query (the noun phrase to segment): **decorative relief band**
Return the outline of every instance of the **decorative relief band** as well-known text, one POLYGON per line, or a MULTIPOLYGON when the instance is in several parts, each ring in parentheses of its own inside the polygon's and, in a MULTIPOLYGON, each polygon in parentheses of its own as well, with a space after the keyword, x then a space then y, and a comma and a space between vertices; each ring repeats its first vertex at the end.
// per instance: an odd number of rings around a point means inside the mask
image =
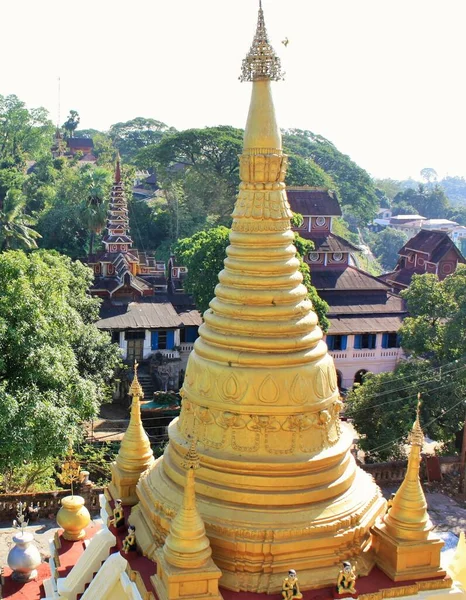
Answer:
POLYGON ((301 452, 310 453, 319 449, 332 446, 338 442, 342 433, 339 415, 342 405, 341 401, 337 400, 328 408, 316 412, 285 416, 246 414, 214 409, 183 399, 183 410, 178 423, 179 429, 184 436, 188 437, 195 428, 200 443, 209 448, 221 449, 230 446, 237 451, 254 453, 264 449, 267 454, 282 455, 292 454, 298 448, 301 452))

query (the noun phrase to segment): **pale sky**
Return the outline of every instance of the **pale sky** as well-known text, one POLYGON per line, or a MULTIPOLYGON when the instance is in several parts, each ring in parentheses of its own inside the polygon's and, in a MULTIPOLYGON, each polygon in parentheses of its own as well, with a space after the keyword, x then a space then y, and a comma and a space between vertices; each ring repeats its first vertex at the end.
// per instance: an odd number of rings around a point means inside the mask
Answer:
MULTIPOLYGON (((324 136, 375 177, 418 178, 422 167, 432 167, 441 175, 466 175, 466 121, 465 117, 466 97, 466 1, 458 0, 262 0, 270 39, 286 72, 286 81, 274 84, 274 94, 280 127, 308 129, 324 136), (280 42, 289 39, 286 49, 280 42)), ((120 2, 113 0, 80 0, 76 2, 57 0, 2 0, 2 34, 0 38, 0 94, 16 94, 30 107, 45 106, 57 122, 57 80, 61 78, 61 124, 71 108, 79 111, 82 128, 107 129, 110 124, 139 116, 152 117, 180 129, 225 124, 245 126, 251 84, 238 82, 241 64, 254 35, 258 0, 136 0, 120 2)))

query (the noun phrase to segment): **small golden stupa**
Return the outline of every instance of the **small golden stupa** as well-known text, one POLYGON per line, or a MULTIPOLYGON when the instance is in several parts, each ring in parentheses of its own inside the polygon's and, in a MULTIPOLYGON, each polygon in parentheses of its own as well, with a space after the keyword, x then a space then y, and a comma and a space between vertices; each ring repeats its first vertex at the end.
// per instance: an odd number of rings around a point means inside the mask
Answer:
POLYGON ((141 474, 153 464, 154 458, 149 439, 143 427, 141 419, 140 403, 144 395, 137 376, 138 363, 134 364, 134 377, 128 393, 132 398, 130 422, 122 440, 116 460, 111 465, 112 480, 109 486, 109 490, 112 497, 121 499, 123 505, 133 505, 137 503, 136 486, 141 474))
POLYGON ((444 543, 432 534, 433 525, 427 512, 427 504, 420 480, 419 474, 424 437, 420 422, 420 399, 418 399, 416 419, 413 425, 410 437, 410 449, 406 475, 392 502, 391 506, 381 522, 374 527, 374 535, 377 554, 377 565, 394 581, 414 580, 444 576, 445 572, 440 566, 440 552, 444 543))
POLYGON ((218 589, 218 582, 221 576, 221 572, 212 560, 210 542, 206 535, 205 527, 196 505, 194 474, 199 467, 199 459, 196 449, 196 441, 194 437, 183 464, 187 471, 183 502, 176 516, 171 523, 170 530, 163 547, 156 552, 157 574, 151 578, 159 600, 173 600, 180 597, 193 599, 200 598, 208 598, 212 600, 221 600, 222 597, 218 589))
POLYGON ((338 416, 341 408, 333 359, 329 354, 300 273, 290 221, 292 215, 285 192, 285 175, 287 165, 271 93, 271 82, 282 78, 280 62, 268 40, 261 6, 256 33, 250 50, 243 63, 241 80, 252 82, 252 94, 240 165, 240 189, 233 213, 233 223, 225 265, 188 362, 180 417, 169 426, 169 444, 163 456, 141 477, 136 490, 140 502, 133 510, 129 521, 137 527, 138 543, 145 555, 153 559, 170 532, 170 522, 182 504, 186 477, 183 462, 189 443, 189 434, 194 431, 199 443, 200 468, 196 480, 197 503, 212 547, 212 558, 222 572, 222 588, 273 593, 280 592, 283 578, 291 564, 299 573, 302 590, 335 583, 342 559, 358 559, 358 573, 367 574, 373 565, 370 530, 378 516, 385 512, 385 502, 371 477, 358 468, 350 452, 352 436, 338 416))

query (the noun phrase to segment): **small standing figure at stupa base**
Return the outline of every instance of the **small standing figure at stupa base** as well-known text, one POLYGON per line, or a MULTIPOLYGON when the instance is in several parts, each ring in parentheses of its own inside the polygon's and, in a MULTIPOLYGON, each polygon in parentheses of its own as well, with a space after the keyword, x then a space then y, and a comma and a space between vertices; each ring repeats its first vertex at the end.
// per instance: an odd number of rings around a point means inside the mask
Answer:
POLYGON ((122 547, 123 552, 126 554, 137 551, 136 538, 135 532, 136 528, 130 524, 128 527, 128 533, 123 542, 122 547))
POLYGON ((335 598, 336 596, 338 598, 350 596, 354 598, 357 597, 356 582, 357 574, 356 576, 355 567, 348 561, 343 561, 342 568, 339 573, 337 581, 335 598))
POLYGON ((302 599, 303 597, 299 589, 299 584, 296 572, 293 568, 288 571, 288 576, 284 578, 282 585, 282 598, 285 600, 302 599))
POLYGON ((124 513, 121 499, 115 499, 115 506, 113 510, 113 517, 109 520, 109 524, 114 526, 116 530, 124 527, 125 523, 124 513))

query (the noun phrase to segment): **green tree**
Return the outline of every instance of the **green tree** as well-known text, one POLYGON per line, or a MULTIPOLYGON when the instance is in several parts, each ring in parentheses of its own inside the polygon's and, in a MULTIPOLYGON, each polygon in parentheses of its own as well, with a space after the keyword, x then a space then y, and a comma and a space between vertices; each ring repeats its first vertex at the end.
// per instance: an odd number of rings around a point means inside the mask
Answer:
POLYGON ((49 150, 52 142, 53 126, 48 117, 47 111, 43 108, 27 109, 25 104, 15 95, 4 96, 0 95, 0 168, 12 166, 24 167, 27 160, 34 160, 49 150))
POLYGON ((286 151, 312 160, 328 174, 334 180, 338 187, 343 207, 353 213, 360 224, 366 224, 374 218, 379 204, 374 185, 369 175, 346 155, 342 153, 328 140, 311 132, 297 129, 291 129, 284 132, 283 140, 286 151))
POLYGON ((68 138, 74 138, 74 133, 78 126, 80 121, 79 113, 75 110, 70 110, 67 120, 64 122, 63 127, 65 130, 65 136, 68 138))
POLYGON ((418 391, 422 396, 421 415, 422 426, 427 436, 444 444, 445 452, 454 452, 456 437, 464 419, 466 384, 466 364, 458 362, 434 368, 429 360, 414 359, 400 362, 393 372, 366 375, 363 384, 354 387, 348 395, 345 414, 352 419, 353 424, 359 435, 359 446, 366 454, 366 462, 373 462, 396 459, 404 456, 404 446, 415 417, 418 391))
POLYGON ((94 246, 95 236, 101 232, 106 222, 107 210, 108 206, 106 200, 110 190, 111 182, 111 178, 110 173, 106 170, 98 167, 88 171, 84 175, 84 183, 87 193, 87 197, 82 201, 83 209, 82 211, 83 219, 90 232, 89 251, 89 256, 93 254, 94 246))
POLYGON ((36 240, 41 237, 39 233, 32 228, 36 224, 36 220, 32 217, 24 213, 25 199, 21 192, 11 189, 6 194, 4 199, 0 199, 0 251, 17 248, 36 248, 37 244, 36 240))
MULTIPOLYGON (((406 190, 397 194, 394 199, 394 208, 404 204, 414 208, 416 213, 430 219, 439 218, 445 218, 449 208, 449 201, 440 185, 436 184, 431 187, 424 186, 423 184, 419 184, 418 189, 409 188, 406 190)), ((402 214, 398 207, 397 214, 402 214)))
POLYGON ((338 188, 331 176, 320 167, 311 159, 302 157, 297 155, 291 154, 289 157, 289 161, 286 179, 287 186, 302 186, 323 187, 338 191, 338 188))
POLYGON ((438 176, 436 171, 432 168, 427 167, 422 169, 421 168, 420 174, 423 179, 429 183, 432 181, 436 181, 438 176))
POLYGON ((138 117, 126 122, 120 122, 112 125, 108 133, 113 145, 117 148, 125 162, 133 162, 140 151, 146 147, 158 144, 163 136, 176 130, 169 128, 166 124, 151 118, 138 117))
POLYGON ((464 422, 466 379, 466 266, 460 265, 455 272, 440 282, 434 274, 414 275, 410 287, 401 294, 406 300, 409 317, 405 319, 400 330, 402 347, 410 359, 400 362, 393 373, 368 374, 361 386, 356 386, 350 393, 348 399, 348 415, 352 417, 356 428, 361 437, 361 446, 371 459, 384 460, 402 455, 402 447, 414 416, 417 392, 421 392, 423 401, 422 409, 423 427, 429 437, 444 444, 446 451, 454 451, 456 437, 464 422))
POLYGON ((395 266, 399 257, 398 252, 408 240, 408 237, 406 233, 402 231, 387 227, 379 233, 375 235, 375 239, 372 245, 372 249, 374 253, 384 269, 388 271, 392 270, 395 266))
POLYGON ((110 342, 108 334, 99 332, 91 322, 97 320, 99 301, 88 296, 88 289, 93 277, 91 270, 81 264, 52 252, 37 251, 27 255, 20 251, 9 251, 0 255, 0 278, 2 285, 0 296, 0 454, 0 470, 5 474, 32 460, 40 462, 61 455, 72 440, 78 438, 84 421, 96 416, 100 403, 108 399, 110 379, 120 360, 119 348, 110 342))
MULTIPOLYGON (((176 244, 174 251, 180 262, 188 268, 188 272, 184 285, 187 292, 192 294, 201 313, 208 309, 209 303, 214 296, 214 291, 218 281, 218 275, 223 268, 223 262, 226 256, 226 249, 229 244, 229 229, 223 226, 218 226, 205 231, 201 231, 188 238, 182 239, 176 244)), ((318 295, 311 283, 310 271, 308 265, 302 260, 302 256, 313 248, 312 242, 305 240, 296 234, 295 244, 301 263, 300 268, 303 278, 303 282, 307 287, 309 295, 319 319, 319 324, 325 332, 330 324, 326 317, 328 306, 318 295)))

